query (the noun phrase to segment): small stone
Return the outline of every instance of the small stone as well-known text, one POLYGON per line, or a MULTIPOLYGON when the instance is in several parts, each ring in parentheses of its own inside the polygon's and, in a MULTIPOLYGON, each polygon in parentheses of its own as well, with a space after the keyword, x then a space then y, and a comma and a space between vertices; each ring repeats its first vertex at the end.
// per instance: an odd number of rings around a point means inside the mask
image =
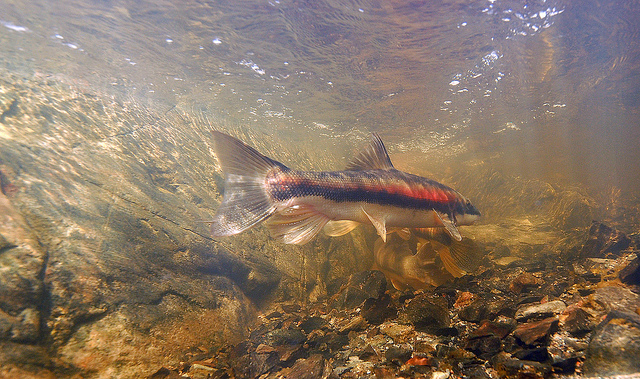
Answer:
POLYGON ((314 330, 320 329, 324 326, 327 325, 327 321, 321 317, 315 316, 314 317, 310 317, 300 323, 300 327, 304 332, 308 334, 314 330))
POLYGON ((148 379, 177 379, 181 378, 181 376, 177 371, 168 369, 169 368, 162 367, 157 371, 149 376, 148 379))
POLYGON ((395 340, 399 340, 407 337, 413 332, 413 328, 411 326, 398 324, 394 322, 386 323, 380 325, 380 332, 395 340))
POLYGON ((615 258, 619 256, 621 251, 629 247, 631 240, 623 233, 600 222, 594 221, 590 227, 589 232, 589 237, 583 246, 580 252, 580 256, 583 258, 615 258))
POLYGON ((488 359, 502 350, 501 338, 493 335, 488 335, 483 337, 473 338, 468 340, 464 348, 472 352, 482 359, 488 359))
POLYGON ((528 272, 524 272, 517 277, 511 282, 509 287, 510 291, 515 293, 519 293, 528 291, 533 288, 538 287, 545 282, 541 279, 528 272))
POLYGON ((526 305, 519 308, 518 309, 515 314, 515 320, 522 321, 534 318, 538 318, 547 317, 560 314, 565 310, 566 304, 560 300, 556 300, 544 303, 531 305, 526 305))
POLYGON ((640 336, 640 314, 622 311, 611 311, 603 322, 596 327, 591 336, 583 368, 586 375, 605 376, 631 374, 640 372, 640 336))
POLYGON ((372 344, 367 344, 367 346, 361 351, 358 354, 359 359, 364 360, 371 360, 371 358, 378 357, 378 353, 375 350, 371 345, 372 344))
POLYGON ((502 257, 495 260, 494 261, 495 264, 499 266, 506 267, 515 266, 522 262, 522 259, 518 257, 514 256, 509 256, 505 257, 502 257))
POLYGON ((491 359, 492 366, 499 372, 501 377, 535 378, 540 378, 540 379, 548 377, 552 370, 550 365, 544 364, 538 362, 521 360, 512 358, 506 353, 499 353, 491 359))
POLYGON ((369 298, 379 298, 386 292, 386 278, 382 272, 375 270, 371 271, 366 271, 354 274, 350 277, 349 281, 336 300, 334 306, 339 309, 354 309, 359 306, 363 302, 369 298))
POLYGON ((338 332, 341 334, 347 334, 352 331, 361 331, 365 329, 368 325, 366 320, 360 315, 349 319, 344 320, 338 327, 338 332))
POLYGON ((470 338, 475 338, 489 336, 496 336, 501 339, 507 336, 514 329, 514 325, 504 322, 497 322, 486 320, 484 320, 479 327, 470 333, 470 338))
POLYGON ((557 328, 559 321, 557 317, 551 317, 540 321, 532 322, 519 325, 513 332, 514 336, 527 345, 533 345, 537 341, 541 341, 548 337, 550 333, 554 332, 557 328))
POLYGON ((313 379, 322 378, 325 370, 325 361, 323 357, 319 354, 315 354, 310 356, 309 358, 297 360, 289 372, 286 376, 286 378, 295 379, 313 379))
POLYGON ((385 357, 387 362, 391 362, 396 364, 399 366, 403 364, 409 360, 413 354, 413 350, 410 345, 406 344, 391 346, 385 353, 385 357))
POLYGON ((575 371, 576 364, 579 358, 584 357, 584 352, 587 348, 588 344, 584 339, 580 339, 566 335, 566 333, 556 333, 551 336, 547 349, 552 364, 557 371, 569 374, 575 371))
POLYGON ((276 352, 276 349, 271 346, 263 344, 259 344, 256 349, 255 352, 259 354, 263 354, 267 353, 276 352))
POLYGON ((627 284, 640 286, 640 254, 636 253, 635 257, 625 266, 621 269, 619 273, 619 277, 622 282, 627 284))
POLYGON ((461 292, 459 296, 458 296, 454 305, 455 308, 460 308, 465 307, 469 305, 474 301, 476 297, 473 293, 465 291, 466 292, 461 292))
POLYGON ((584 310, 576 305, 572 305, 565 310, 560 316, 560 320, 562 328, 570 333, 574 335, 581 335, 589 332, 592 328, 592 324, 590 320, 590 315, 584 310))
POLYGON ((493 319, 500 314, 514 315, 515 310, 510 310, 508 302, 500 298, 495 298, 492 296, 477 297, 470 305, 464 307, 458 312, 458 316, 461 320, 478 323, 486 319, 493 319))
POLYGON ((546 347, 542 347, 536 348, 531 349, 521 350, 511 355, 521 360, 529 361, 544 362, 549 358, 549 354, 546 347))
POLYGON ((263 339, 263 343, 270 346, 289 345, 295 345, 300 344, 306 340, 306 336, 300 330, 293 328, 288 328, 284 329, 277 329, 269 332, 264 335, 263 339))
POLYGON ((428 294, 422 294, 411 300, 405 307, 400 315, 399 320, 404 323, 413 325, 416 330, 435 333, 441 329, 448 328, 450 325, 449 313, 442 299, 430 298, 428 294))
POLYGON ((397 310, 391 303, 391 298, 386 294, 377 299, 375 298, 369 298, 361 305, 361 314, 370 325, 379 325, 387 319, 393 317, 397 314, 397 310))

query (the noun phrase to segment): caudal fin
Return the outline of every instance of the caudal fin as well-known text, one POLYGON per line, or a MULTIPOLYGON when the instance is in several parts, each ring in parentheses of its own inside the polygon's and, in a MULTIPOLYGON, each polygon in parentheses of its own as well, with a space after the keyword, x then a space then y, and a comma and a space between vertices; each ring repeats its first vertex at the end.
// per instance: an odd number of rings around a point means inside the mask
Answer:
POLYGON ((213 136, 215 152, 225 177, 223 200, 214 217, 209 223, 211 224, 211 232, 214 238, 237 234, 259 223, 274 213, 276 209, 265 190, 265 178, 269 171, 275 168, 287 170, 286 166, 261 154, 252 148, 235 138, 217 131, 213 131, 213 136))

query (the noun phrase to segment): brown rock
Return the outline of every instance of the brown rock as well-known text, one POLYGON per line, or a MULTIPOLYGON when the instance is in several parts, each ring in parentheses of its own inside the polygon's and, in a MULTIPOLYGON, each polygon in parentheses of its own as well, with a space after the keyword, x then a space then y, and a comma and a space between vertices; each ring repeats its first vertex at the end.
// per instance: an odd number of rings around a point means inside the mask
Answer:
POLYGON ((619 256, 621 251, 629 247, 631 240, 623 233, 602 223, 594 221, 590 227, 588 239, 583 246, 580 252, 580 256, 583 258, 615 258, 619 256))
POLYGON ((549 336, 553 332, 557 329, 559 321, 558 317, 551 317, 540 321, 532 322, 519 325, 513 332, 514 336, 527 345, 533 345, 535 342, 543 340, 549 336))
POLYGON ((449 313, 444 299, 440 298, 433 298, 428 294, 423 294, 416 297, 409 302, 401 312, 399 320, 404 323, 413 325, 417 330, 430 332, 434 332, 450 327, 450 322, 449 313))
POLYGON ((509 288, 512 292, 519 293, 530 290, 531 288, 538 287, 545 282, 541 279, 536 277, 532 274, 528 272, 524 272, 514 279, 510 284, 509 288))
POLYGON ((326 364, 324 359, 321 355, 318 354, 312 355, 309 358, 297 360, 286 376, 289 379, 319 379, 328 377, 328 370, 325 369, 326 364))
POLYGON ((620 280, 624 283, 632 285, 636 285, 640 286, 640 254, 636 253, 634 258, 620 270, 619 275, 620 280))
POLYGON ((573 305, 568 307, 560 316, 560 320, 562 328, 570 333, 574 335, 580 335, 588 332, 592 329, 592 324, 589 313, 583 309, 575 305, 573 305))
POLYGON ((501 339, 508 335, 514 328, 512 325, 506 323, 484 320, 479 327, 470 333, 470 337, 474 338, 488 336, 496 336, 501 339))

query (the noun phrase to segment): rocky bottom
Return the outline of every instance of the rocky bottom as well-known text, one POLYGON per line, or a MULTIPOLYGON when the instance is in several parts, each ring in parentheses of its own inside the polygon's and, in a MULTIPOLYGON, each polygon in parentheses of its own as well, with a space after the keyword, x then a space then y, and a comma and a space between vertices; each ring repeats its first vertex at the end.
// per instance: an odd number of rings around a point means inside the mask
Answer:
POLYGON ((560 257, 556 255, 537 256, 528 262, 507 260, 488 262, 478 274, 461 278, 431 290, 399 291, 387 285, 387 280, 380 271, 359 272, 336 286, 337 290, 325 301, 306 305, 278 304, 260 317, 260 325, 253 330, 249 338, 236 345, 223 347, 213 352, 198 351, 193 353, 190 360, 175 367, 162 367, 149 378, 447 378, 458 377, 481 378, 537 378, 573 376, 606 376, 633 377, 640 371, 640 261, 637 236, 626 237, 602 225, 593 223, 588 240, 582 247, 560 257))

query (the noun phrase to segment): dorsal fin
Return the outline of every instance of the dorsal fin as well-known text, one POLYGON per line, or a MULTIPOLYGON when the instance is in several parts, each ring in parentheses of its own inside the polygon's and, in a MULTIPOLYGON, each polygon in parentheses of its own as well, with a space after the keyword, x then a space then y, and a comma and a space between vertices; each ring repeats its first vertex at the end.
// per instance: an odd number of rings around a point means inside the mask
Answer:
POLYGON ((388 170, 394 169, 382 140, 380 138, 376 133, 372 133, 372 137, 369 146, 355 157, 352 160, 347 166, 346 170, 351 171, 355 171, 375 169, 388 170))

